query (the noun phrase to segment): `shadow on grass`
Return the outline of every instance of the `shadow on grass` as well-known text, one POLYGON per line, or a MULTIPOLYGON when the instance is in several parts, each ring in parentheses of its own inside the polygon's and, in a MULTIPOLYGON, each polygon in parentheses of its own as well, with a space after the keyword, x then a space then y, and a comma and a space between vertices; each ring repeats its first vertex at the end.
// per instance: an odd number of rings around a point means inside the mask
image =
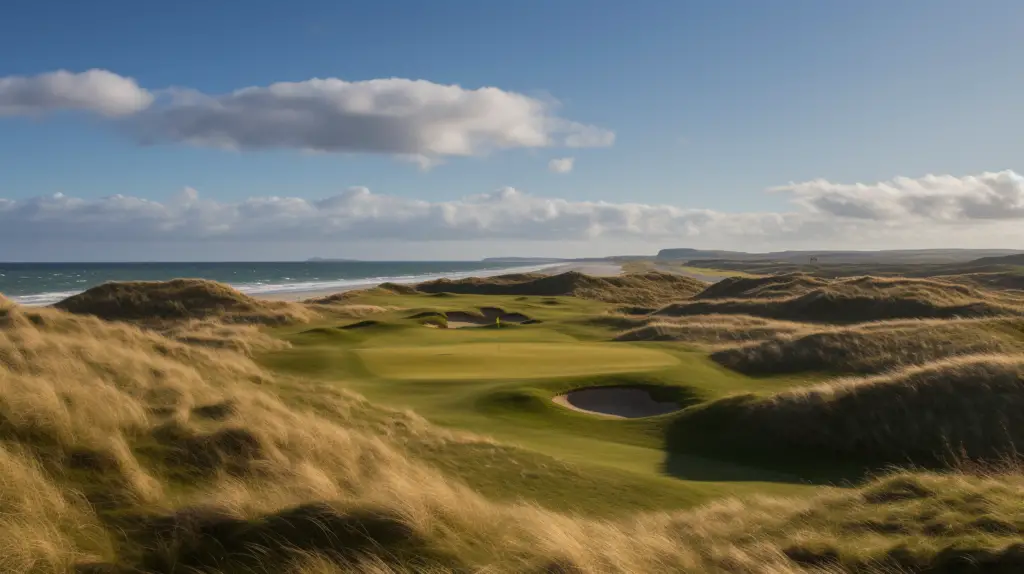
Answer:
POLYGON ((666 474, 681 479, 702 481, 753 481, 782 483, 847 486, 863 482, 885 465, 867 463, 836 452, 823 449, 811 449, 780 443, 771 436, 759 431, 744 415, 746 404, 757 399, 748 395, 727 398, 686 409, 665 426, 665 459, 663 470, 666 474))

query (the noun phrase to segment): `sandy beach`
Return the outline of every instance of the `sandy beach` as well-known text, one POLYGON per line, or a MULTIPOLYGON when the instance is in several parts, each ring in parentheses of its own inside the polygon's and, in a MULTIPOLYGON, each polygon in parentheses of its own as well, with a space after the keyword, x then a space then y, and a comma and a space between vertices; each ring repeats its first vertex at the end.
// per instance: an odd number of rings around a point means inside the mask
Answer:
MULTIPOLYGON (((543 269, 535 272, 541 274, 554 275, 571 271, 577 271, 588 275, 605 277, 618 275, 622 273, 622 268, 619 264, 607 262, 571 262, 563 265, 559 265, 543 269)), ((296 301, 326 296, 347 291, 369 288, 376 285, 372 283, 361 285, 353 285, 348 287, 306 291, 296 291, 280 293, 270 293, 257 295, 261 299, 296 301)), ((515 273, 515 269, 510 269, 508 273, 515 273)))

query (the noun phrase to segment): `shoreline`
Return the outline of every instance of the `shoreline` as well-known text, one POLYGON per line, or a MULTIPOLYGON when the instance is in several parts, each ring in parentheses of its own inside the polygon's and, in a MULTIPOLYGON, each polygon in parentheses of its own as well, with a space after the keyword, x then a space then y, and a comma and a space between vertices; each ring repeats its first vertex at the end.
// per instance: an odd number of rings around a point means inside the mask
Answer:
MULTIPOLYGON (((538 273, 546 275, 555 275, 569 271, 577 271, 590 275, 602 277, 614 276, 623 273, 622 265, 609 262, 566 262, 537 265, 520 265, 495 269, 480 269, 476 271, 454 271, 450 273, 438 273, 414 277, 404 280, 386 277, 368 277, 364 280, 360 279, 353 279, 348 284, 311 285, 304 289, 300 284, 293 286, 291 290, 288 283, 280 285, 280 291, 264 291, 258 286, 226 284, 251 298, 275 301, 300 301, 371 288, 385 282, 392 282, 400 284, 414 284, 446 277, 456 279, 470 277, 491 277, 516 273, 538 273)), ((48 307, 86 290, 71 292, 59 292, 19 296, 6 296, 14 303, 28 307, 48 307)))
MULTIPOLYGON (((555 275, 571 271, 576 271, 588 275, 600 277, 607 277, 620 275, 623 271, 621 265, 616 263, 590 262, 556 264, 540 269, 525 267, 514 267, 504 270, 499 274, 488 274, 479 276, 497 276, 507 274, 529 272, 547 275, 555 275), (530 269, 530 271, 523 271, 523 269, 530 269)), ((368 282, 363 284, 343 286, 323 289, 269 293, 249 294, 255 298, 267 300, 297 302, 357 290, 365 289, 377 286, 380 282, 368 282)), ((415 284, 423 281, 414 282, 394 282, 398 284, 415 284)))

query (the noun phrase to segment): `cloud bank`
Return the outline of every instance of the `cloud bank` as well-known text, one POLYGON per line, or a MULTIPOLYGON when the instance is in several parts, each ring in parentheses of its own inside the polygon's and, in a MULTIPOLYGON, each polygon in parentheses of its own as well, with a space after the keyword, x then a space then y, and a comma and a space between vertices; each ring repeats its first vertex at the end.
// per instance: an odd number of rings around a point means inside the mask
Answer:
POLYGON ((575 159, 572 157, 568 157, 564 158, 558 158, 550 160, 548 164, 549 171, 556 173, 562 174, 571 172, 574 167, 574 163, 575 159))
POLYGON ((612 146, 615 132, 558 116, 555 103, 492 87, 472 89, 426 81, 394 78, 349 82, 334 77, 243 88, 226 94, 206 94, 192 89, 172 88, 150 91, 141 87, 133 80, 102 69, 79 73, 60 71, 29 77, 16 76, 0 78, 0 115, 33 115, 60 110, 80 110, 120 119, 118 124, 142 144, 171 143, 235 149, 292 149, 332 153, 374 153, 401 156, 426 166, 449 156, 473 156, 504 149, 558 147, 576 148, 612 146))
POLYGON ((963 177, 929 176, 917 179, 903 178, 872 184, 838 184, 820 180, 772 188, 770 192, 789 194, 792 209, 778 212, 731 213, 667 205, 578 201, 533 196, 510 187, 457 200, 436 202, 382 195, 359 186, 320 200, 295 197, 254 197, 234 203, 206 199, 189 187, 163 202, 119 195, 94 200, 58 195, 21 200, 0 199, 0 244, 117 242, 198 244, 202 242, 269 242, 280 243, 366 241, 428 242, 515 241, 638 241, 668 245, 697 245, 756 249, 762 246, 874 248, 879 241, 888 246, 969 246, 1024 246, 1024 178, 1013 171, 963 177))
POLYGON ((140 87, 133 79, 120 76, 105 70, 92 69, 81 73, 73 73, 63 70, 31 76, 10 76, 0 78, 0 116, 27 115, 38 115, 61 110, 78 110, 91 112, 110 117, 130 115, 141 111, 151 105, 154 99, 150 92, 140 87))

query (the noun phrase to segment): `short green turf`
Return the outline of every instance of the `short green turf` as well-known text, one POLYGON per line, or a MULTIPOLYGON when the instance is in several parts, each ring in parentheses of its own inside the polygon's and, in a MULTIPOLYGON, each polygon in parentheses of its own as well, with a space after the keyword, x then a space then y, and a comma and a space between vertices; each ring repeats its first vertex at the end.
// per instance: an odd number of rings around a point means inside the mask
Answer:
POLYGON ((657 350, 605 343, 535 343, 495 341, 424 346, 379 347, 355 350, 357 355, 374 375, 389 379, 401 380, 528 379, 648 371, 671 366, 679 362, 673 356, 657 350))
POLYGON ((493 498, 532 500, 550 507, 598 515, 684 507, 727 495, 800 493, 812 488, 804 477, 781 470, 769 470, 730 459, 727 453, 713 457, 666 451, 666 440, 677 414, 629 420, 598 417, 564 408, 551 399, 571 389, 592 386, 641 386, 684 407, 737 393, 769 393, 814 381, 807 377, 750 378, 720 367, 703 354, 676 344, 611 342, 616 329, 590 319, 615 310, 615 305, 573 298, 457 295, 446 296, 369 294, 351 302, 399 308, 373 317, 374 323, 347 330, 358 319, 278 329, 274 332, 293 346, 260 358, 269 368, 357 392, 378 406, 411 410, 438 425, 465 430, 496 439, 507 446, 495 450, 479 446, 425 446, 410 440, 410 453, 446 470, 493 498), (538 320, 537 324, 444 329, 427 327, 416 317, 430 312, 471 311, 483 307, 497 307, 538 320))

